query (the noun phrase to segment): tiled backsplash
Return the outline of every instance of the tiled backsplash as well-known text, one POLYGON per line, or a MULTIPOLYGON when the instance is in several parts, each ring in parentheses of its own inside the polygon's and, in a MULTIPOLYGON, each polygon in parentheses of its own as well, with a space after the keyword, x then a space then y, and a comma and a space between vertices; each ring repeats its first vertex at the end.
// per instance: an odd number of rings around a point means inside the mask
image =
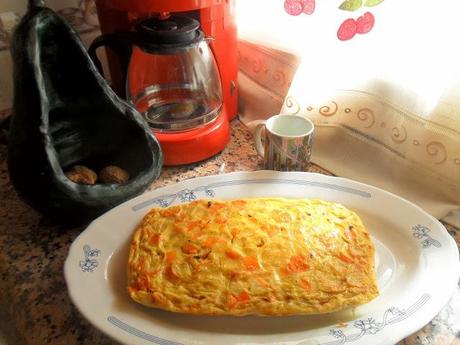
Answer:
MULTIPOLYGON (((26 12, 27 4, 27 0, 2 0, 0 3, 0 112, 12 107, 12 64, 9 49, 9 47, 14 30, 22 15, 26 12)), ((96 8, 94 0, 47 0, 46 5, 54 10, 69 22, 81 36, 84 43, 88 45, 96 36, 100 34, 98 24, 96 8)))
POLYGON ((20 15, 18 13, 11 11, 7 11, 9 12, 4 12, 0 13, 0 51, 7 50, 9 46, 15 26, 17 25, 20 19, 20 15))

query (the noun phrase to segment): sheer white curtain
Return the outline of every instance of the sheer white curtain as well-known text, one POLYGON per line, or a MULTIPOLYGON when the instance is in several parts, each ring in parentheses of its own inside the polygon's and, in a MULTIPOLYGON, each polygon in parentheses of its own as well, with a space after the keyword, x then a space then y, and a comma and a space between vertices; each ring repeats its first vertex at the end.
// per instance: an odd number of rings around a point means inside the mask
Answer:
POLYGON ((238 7, 240 38, 294 53, 302 59, 280 111, 284 113, 297 113, 312 118, 316 124, 313 160, 336 174, 376 185, 401 195, 420 205, 438 219, 450 214, 449 221, 454 223, 458 220, 452 215, 460 206, 460 0, 429 1, 425 0, 386 0, 373 7, 362 6, 354 11, 345 11, 338 8, 342 1, 317 1, 314 14, 293 16, 286 14, 281 0, 240 1, 238 7), (342 22, 349 18, 357 19, 369 11, 375 19, 374 27, 366 34, 357 34, 345 42, 337 38, 337 32, 342 22))

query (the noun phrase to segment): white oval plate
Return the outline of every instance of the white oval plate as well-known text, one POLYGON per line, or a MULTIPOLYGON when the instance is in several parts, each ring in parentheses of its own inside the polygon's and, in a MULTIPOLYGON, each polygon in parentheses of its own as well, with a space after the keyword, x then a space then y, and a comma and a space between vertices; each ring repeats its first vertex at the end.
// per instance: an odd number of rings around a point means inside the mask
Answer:
POLYGON ((448 301, 457 285, 460 269, 457 245, 440 222, 413 204, 395 195, 373 187, 346 179, 301 172, 282 173, 269 171, 235 173, 192 179, 144 194, 111 210, 91 223, 72 244, 65 264, 64 271, 70 297, 82 314, 96 327, 122 344, 151 345, 207 344, 212 345, 243 344, 336 345, 393 344, 421 328, 431 320, 448 301), (166 206, 201 198, 227 199, 265 196, 280 196, 296 198, 317 198, 341 203, 359 214, 370 232, 376 247, 376 268, 381 295, 377 299, 354 310, 314 316, 269 317, 217 317, 182 315, 144 307, 130 300, 126 292, 126 268, 128 248, 133 232, 150 207, 166 206))

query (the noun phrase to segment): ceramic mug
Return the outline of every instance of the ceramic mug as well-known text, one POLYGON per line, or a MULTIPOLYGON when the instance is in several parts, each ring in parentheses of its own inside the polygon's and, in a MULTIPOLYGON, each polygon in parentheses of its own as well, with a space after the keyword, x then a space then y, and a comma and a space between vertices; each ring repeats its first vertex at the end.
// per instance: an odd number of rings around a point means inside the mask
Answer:
POLYGON ((265 168, 270 170, 285 171, 307 171, 310 162, 314 124, 307 118, 295 115, 276 115, 271 117, 267 120, 261 121, 256 125, 254 134, 255 138, 255 146, 257 151, 264 159, 265 168))

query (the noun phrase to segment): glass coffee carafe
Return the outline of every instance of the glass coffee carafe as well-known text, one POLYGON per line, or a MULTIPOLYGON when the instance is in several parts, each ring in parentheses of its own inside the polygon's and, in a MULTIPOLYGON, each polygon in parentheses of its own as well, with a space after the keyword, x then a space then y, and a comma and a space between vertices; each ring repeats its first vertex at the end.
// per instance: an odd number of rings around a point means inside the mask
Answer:
POLYGON ((215 59, 208 45, 208 40, 199 29, 199 22, 189 17, 174 16, 168 18, 150 17, 142 20, 134 25, 134 30, 118 34, 103 35, 94 42, 89 51, 94 57, 96 48, 103 45, 111 46, 120 56, 121 64, 125 71, 126 98, 141 112, 152 129, 159 132, 177 132, 186 131, 209 124, 218 117, 222 109, 222 98, 221 83, 215 59))

